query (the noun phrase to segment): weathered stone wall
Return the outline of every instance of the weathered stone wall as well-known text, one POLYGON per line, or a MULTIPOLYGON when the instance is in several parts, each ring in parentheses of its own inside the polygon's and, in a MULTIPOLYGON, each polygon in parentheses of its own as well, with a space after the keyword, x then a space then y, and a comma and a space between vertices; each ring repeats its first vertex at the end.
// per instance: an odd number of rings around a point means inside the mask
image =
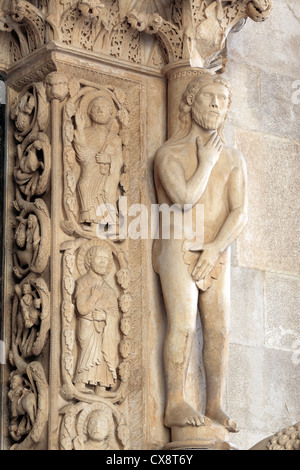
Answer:
POLYGON ((284 427, 300 420, 299 394, 300 388, 299 342, 300 334, 299 311, 300 289, 300 266, 299 262, 300 242, 299 194, 300 178, 299 166, 300 154, 300 92, 300 5, 298 0, 276 0, 271 18, 262 26, 249 22, 241 33, 231 36, 229 42, 229 60, 226 75, 233 87, 233 103, 227 128, 228 141, 242 151, 247 163, 249 179, 249 220, 247 228, 237 242, 233 251, 232 284, 231 344, 227 391, 227 409, 240 425, 240 433, 231 439, 242 449, 250 448, 254 443, 284 427))

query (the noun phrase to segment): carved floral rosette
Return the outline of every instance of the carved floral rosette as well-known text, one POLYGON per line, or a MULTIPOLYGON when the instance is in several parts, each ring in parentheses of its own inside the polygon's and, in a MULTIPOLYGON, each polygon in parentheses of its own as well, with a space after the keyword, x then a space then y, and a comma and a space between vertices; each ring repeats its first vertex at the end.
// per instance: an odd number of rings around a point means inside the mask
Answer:
POLYGON ((27 85, 17 96, 10 112, 10 116, 14 123, 15 162, 13 174, 15 187, 14 214, 13 264, 12 269, 17 280, 11 313, 11 346, 9 357, 13 370, 10 375, 10 388, 8 394, 10 421, 9 433, 13 441, 17 442, 11 448, 22 450, 35 448, 42 438, 48 418, 48 383, 42 363, 43 352, 47 343, 50 326, 50 294, 47 282, 47 275, 50 252, 50 241, 51 235, 49 210, 44 199, 49 186, 51 165, 50 156, 50 142, 47 134, 49 125, 49 104, 47 100, 44 82, 27 85))
POLYGON ((63 283, 62 320, 62 371, 63 383, 61 392, 64 398, 69 400, 75 398, 84 402, 94 403, 99 401, 99 397, 95 395, 89 395, 78 392, 74 386, 73 379, 76 366, 76 309, 74 303, 74 295, 76 284, 76 280, 87 273, 84 261, 85 256, 90 248, 95 247, 105 247, 110 249, 113 255, 114 262, 112 272, 110 272, 107 281, 114 289, 118 291, 118 300, 120 312, 119 326, 121 334, 120 342, 118 346, 120 359, 117 369, 118 373, 117 386, 112 390, 103 390, 103 398, 108 399, 110 403, 121 403, 127 395, 128 391, 129 369, 129 362, 131 351, 131 343, 130 339, 131 323, 130 309, 131 297, 129 292, 130 278, 126 256, 125 252, 115 244, 108 240, 100 240, 96 238, 89 240, 80 238, 76 240, 63 243, 61 249, 63 252, 63 283))

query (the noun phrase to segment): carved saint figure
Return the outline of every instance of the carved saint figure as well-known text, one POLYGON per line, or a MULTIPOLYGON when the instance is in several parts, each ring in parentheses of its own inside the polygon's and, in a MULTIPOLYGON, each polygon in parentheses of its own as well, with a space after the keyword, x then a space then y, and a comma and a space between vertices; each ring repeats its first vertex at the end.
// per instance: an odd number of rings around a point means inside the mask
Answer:
POLYGON ((77 335, 79 347, 79 354, 74 382, 77 389, 84 393, 94 393, 87 385, 95 385, 95 393, 101 395, 101 389, 112 388, 116 385, 117 380, 118 348, 118 330, 119 318, 118 301, 114 291, 105 280, 105 276, 109 273, 113 261, 111 249, 104 246, 96 246, 89 249, 85 258, 85 263, 87 270, 87 274, 78 279, 75 294, 78 316, 77 335))
POLYGON ((116 115, 116 109, 112 99, 108 96, 103 95, 93 99, 88 108, 87 113, 91 121, 91 125, 85 128, 85 118, 79 109, 75 116, 77 128, 75 135, 74 144, 78 161, 81 169, 80 177, 77 184, 77 188, 80 201, 80 223, 90 224, 99 222, 99 214, 97 217, 97 209, 99 205, 108 204, 116 208, 118 196, 118 189, 123 165, 122 144, 121 139, 118 134, 111 128, 116 115))
POLYGON ((246 171, 244 159, 240 152, 225 145, 222 132, 230 103, 231 93, 227 82, 218 76, 205 72, 188 84, 182 99, 181 110, 181 130, 159 149, 155 158, 155 180, 159 204, 178 204, 183 214, 185 204, 194 212, 199 204, 204 205, 204 244, 191 242, 189 247, 185 239, 159 239, 154 242, 154 267, 160 277, 168 319, 168 330, 164 352, 167 389, 167 399, 164 422, 167 427, 209 425, 211 418, 232 432, 236 431, 236 424, 223 410, 223 395, 228 357, 229 330, 230 256, 229 246, 239 235, 247 222, 246 171), (204 415, 187 403, 185 397, 185 385, 193 338, 196 331, 196 320, 198 308, 201 316, 203 339, 203 360, 206 378, 206 410, 204 415))

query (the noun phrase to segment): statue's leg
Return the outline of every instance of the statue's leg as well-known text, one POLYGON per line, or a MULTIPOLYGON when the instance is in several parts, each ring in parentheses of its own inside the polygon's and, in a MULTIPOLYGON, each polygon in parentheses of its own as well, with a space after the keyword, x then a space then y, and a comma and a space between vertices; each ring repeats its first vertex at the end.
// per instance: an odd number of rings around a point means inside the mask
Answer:
POLYGON ((226 376, 228 360, 229 340, 230 306, 230 264, 229 253, 227 253, 227 258, 226 263, 218 280, 215 281, 210 289, 200 294, 199 299, 199 308, 201 316, 203 335, 203 360, 206 378, 206 415, 216 421, 223 425, 231 432, 235 432, 237 427, 235 422, 223 411, 223 399, 225 388, 226 376))
POLYGON ((188 271, 187 267, 183 260, 183 255, 180 244, 179 249, 172 249, 168 246, 163 248, 157 265, 161 283, 168 319, 168 330, 165 342, 164 356, 167 392, 167 399, 164 424, 168 427, 192 425, 190 426, 199 426, 204 424, 209 421, 189 405, 185 402, 185 387, 186 377, 190 356, 192 342, 195 334, 198 305, 198 290, 188 271))

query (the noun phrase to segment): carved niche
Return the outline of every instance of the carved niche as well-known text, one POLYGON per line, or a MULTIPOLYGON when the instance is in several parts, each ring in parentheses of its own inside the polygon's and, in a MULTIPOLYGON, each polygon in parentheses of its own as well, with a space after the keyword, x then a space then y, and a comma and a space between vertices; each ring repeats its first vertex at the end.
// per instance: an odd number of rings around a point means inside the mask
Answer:
POLYGON ((118 214, 117 203, 120 196, 126 194, 128 182, 127 174, 128 160, 128 137, 127 130, 129 122, 129 113, 125 102, 126 96, 122 90, 116 87, 97 85, 82 80, 70 83, 72 95, 65 107, 63 128, 64 132, 63 140, 64 144, 64 205, 66 216, 63 227, 67 232, 85 236, 102 218, 101 213, 97 213, 97 208, 102 205, 115 210, 113 217, 115 221, 115 232, 117 232, 118 220, 118 214))
POLYGON ((126 396, 129 374, 129 365, 128 360, 131 350, 131 344, 128 338, 131 328, 131 319, 130 312, 131 296, 129 292, 129 273, 125 253, 111 242, 94 238, 90 240, 80 238, 73 242, 65 242, 61 248, 64 252, 63 263, 62 344, 62 365, 63 387, 64 396, 69 399, 74 398, 91 403, 98 402, 101 398, 106 398, 113 403, 122 402, 126 396), (106 258, 103 266, 101 257, 106 258))
POLYGON ((68 79, 69 94, 62 107, 63 220, 60 225, 66 241, 61 243, 62 262, 61 285, 62 292, 61 315, 61 385, 60 394, 67 404, 59 410, 61 416, 60 449, 129 449, 129 430, 122 405, 126 399, 129 391, 130 371, 134 362, 132 333, 138 326, 140 319, 137 305, 139 298, 137 291, 132 290, 132 281, 136 279, 139 262, 140 243, 120 237, 120 227, 124 225, 123 215, 120 211, 119 198, 126 196, 128 204, 139 201, 140 195, 135 189, 140 177, 140 145, 139 138, 140 86, 133 82, 125 88, 124 80, 117 80, 99 73, 99 83, 82 80, 68 79), (99 207, 107 208, 108 217, 99 211, 99 207), (127 186, 130 174, 132 187, 127 186), (101 427, 101 434, 96 430, 101 427), (135 311, 137 318, 132 317, 135 311))
POLYGON ((80 401, 75 405, 70 405, 60 411, 63 416, 61 435, 61 449, 68 449, 73 446, 76 450, 93 449, 126 449, 128 445, 128 428, 123 414, 112 405, 123 402, 128 392, 128 383, 130 366, 128 360, 131 350, 131 344, 128 338, 131 327, 130 305, 131 297, 128 291, 129 277, 125 254, 111 242, 95 239, 87 240, 80 238, 73 242, 67 242, 61 247, 64 252, 63 263, 62 342, 62 375, 63 379, 62 392, 64 398, 70 400, 74 398, 80 401), (97 434, 98 427, 103 434, 101 439, 97 434), (94 414, 94 425, 90 423, 94 414))

